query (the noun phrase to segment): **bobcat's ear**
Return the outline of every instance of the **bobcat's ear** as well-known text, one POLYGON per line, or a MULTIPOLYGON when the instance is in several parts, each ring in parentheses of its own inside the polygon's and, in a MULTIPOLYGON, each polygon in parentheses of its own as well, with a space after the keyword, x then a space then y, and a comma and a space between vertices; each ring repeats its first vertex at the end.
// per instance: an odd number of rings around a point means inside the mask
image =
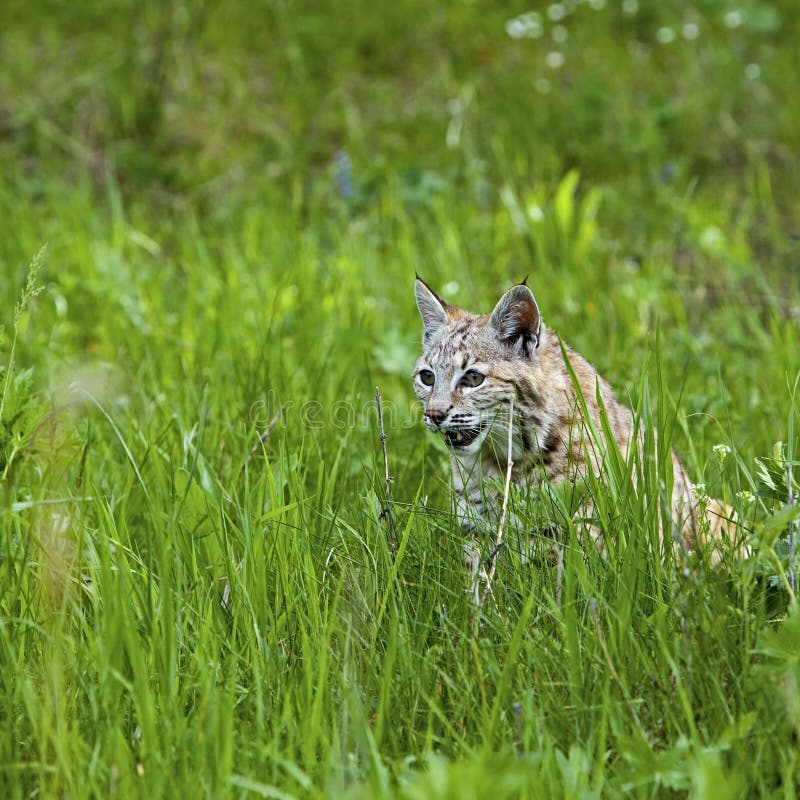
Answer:
POLYGON ((490 317, 490 323, 496 331, 500 340, 528 356, 530 348, 535 349, 539 346, 541 333, 541 316, 533 294, 527 286, 521 284, 513 287, 500 299, 490 317))
POLYGON ((431 290, 418 276, 415 282, 415 293, 417 305, 425 328, 424 341, 428 341, 432 337, 447 324, 450 305, 431 290))

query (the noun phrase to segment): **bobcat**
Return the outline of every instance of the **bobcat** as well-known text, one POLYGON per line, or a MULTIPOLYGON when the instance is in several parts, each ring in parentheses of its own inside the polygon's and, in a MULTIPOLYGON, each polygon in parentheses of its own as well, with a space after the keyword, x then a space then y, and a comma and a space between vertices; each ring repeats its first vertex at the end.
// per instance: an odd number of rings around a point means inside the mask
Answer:
MULTIPOLYGON (((424 324, 423 351, 413 371, 414 390, 421 402, 427 427, 445 438, 452 466, 457 515, 465 528, 474 532, 496 512, 496 503, 486 495, 486 478, 504 478, 507 465, 509 410, 514 396, 512 443, 513 483, 535 487, 543 478, 553 483, 578 480, 590 470, 599 475, 603 456, 590 446, 586 416, 574 386, 579 385, 591 426, 601 432, 603 414, 622 454, 627 454, 634 436, 633 412, 616 400, 609 385, 584 358, 565 345, 544 326, 533 292, 523 283, 506 292, 489 315, 476 315, 449 304, 417 277, 415 286, 416 301, 424 324), (577 380, 570 375, 564 352, 577 380)), ((700 536, 736 533, 731 510, 714 499, 699 503, 685 469, 672 451, 673 486, 670 511, 674 537, 684 551, 694 551, 700 536)), ((467 546, 468 564, 476 575, 476 551, 467 546)), ((593 526, 589 529, 602 550, 602 536, 593 526)), ((583 509, 591 513, 591 500, 583 509)))

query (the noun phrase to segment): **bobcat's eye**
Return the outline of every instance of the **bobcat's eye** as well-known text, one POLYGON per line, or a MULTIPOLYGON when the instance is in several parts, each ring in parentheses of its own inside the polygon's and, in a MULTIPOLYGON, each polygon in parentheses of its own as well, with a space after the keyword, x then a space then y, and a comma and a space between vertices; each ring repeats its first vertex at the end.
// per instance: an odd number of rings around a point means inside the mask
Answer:
POLYGON ((466 372, 462 377, 460 381, 461 385, 472 388, 481 385, 485 379, 484 375, 476 370, 472 369, 466 372))
POLYGON ((427 386, 433 386, 435 382, 435 377, 434 373, 430 370, 426 369, 422 369, 419 373, 419 377, 422 383, 427 386))

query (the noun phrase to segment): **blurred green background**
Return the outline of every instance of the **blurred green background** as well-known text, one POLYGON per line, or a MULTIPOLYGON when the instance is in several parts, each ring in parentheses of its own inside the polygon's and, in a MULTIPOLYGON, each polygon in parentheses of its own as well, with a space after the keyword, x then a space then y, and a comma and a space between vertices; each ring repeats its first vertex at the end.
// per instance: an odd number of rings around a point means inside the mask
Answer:
MULTIPOLYGON (((650 334, 658 319, 681 326, 667 349, 678 363, 694 356, 718 357, 718 347, 752 347, 751 314, 797 318, 798 190, 797 12, 792 2, 601 2, 535 4, 453 3, 14 3, 3 7, 0 86, 0 161, 3 173, 2 301, 10 309, 24 282, 26 264, 44 241, 50 245, 48 278, 53 295, 61 298, 58 334, 47 341, 49 351, 94 348, 94 355, 117 360, 121 343, 99 333, 104 308, 146 321, 152 314, 185 316, 186 291, 203 291, 210 315, 215 286, 237 249, 238 271, 267 304, 294 267, 297 247, 318 250, 317 289, 353 303, 358 319, 407 311, 407 286, 415 270, 437 286, 457 284, 455 301, 484 311, 504 287, 528 274, 549 322, 616 380, 634 378, 638 368, 625 344, 650 334), (191 242, 219 265, 201 286, 193 286, 191 242), (719 328, 708 315, 721 305, 726 312, 719 328), (342 268, 343 249, 356 265, 342 268)), ((414 356, 405 322, 385 345, 402 360, 414 356)))

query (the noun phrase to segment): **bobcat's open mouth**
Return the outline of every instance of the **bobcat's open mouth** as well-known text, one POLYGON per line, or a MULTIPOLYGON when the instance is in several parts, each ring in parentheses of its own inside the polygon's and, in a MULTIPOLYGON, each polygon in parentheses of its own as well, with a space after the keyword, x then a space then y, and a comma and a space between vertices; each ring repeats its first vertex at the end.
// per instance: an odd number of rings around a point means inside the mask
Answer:
POLYGON ((446 444, 454 448, 458 449, 467 447, 475 441, 482 430, 478 427, 447 431, 443 433, 446 444))

